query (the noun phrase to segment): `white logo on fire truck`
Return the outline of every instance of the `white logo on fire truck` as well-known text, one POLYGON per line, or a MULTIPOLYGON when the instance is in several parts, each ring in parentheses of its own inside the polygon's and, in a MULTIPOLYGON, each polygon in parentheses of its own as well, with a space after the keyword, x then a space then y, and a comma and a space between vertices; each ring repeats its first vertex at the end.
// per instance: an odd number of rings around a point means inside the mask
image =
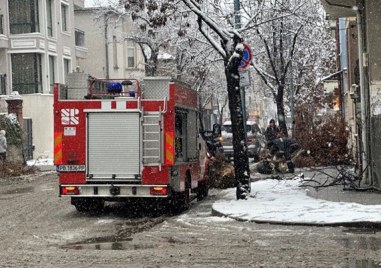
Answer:
POLYGON ((79 114, 79 110, 77 109, 62 109, 61 112, 61 121, 62 125, 78 125, 79 123, 79 118, 77 115, 79 114))

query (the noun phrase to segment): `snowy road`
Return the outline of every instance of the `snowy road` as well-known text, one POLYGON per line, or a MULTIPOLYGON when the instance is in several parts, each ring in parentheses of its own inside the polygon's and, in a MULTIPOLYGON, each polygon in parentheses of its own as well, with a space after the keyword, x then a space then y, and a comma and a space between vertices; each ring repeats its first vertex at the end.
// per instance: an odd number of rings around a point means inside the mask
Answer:
POLYGON ((205 202, 193 203, 190 210, 178 216, 148 215, 148 213, 137 214, 120 206, 108 206, 103 214, 94 216, 77 213, 69 203, 69 199, 57 198, 57 179, 55 175, 47 175, 42 177, 18 181, 0 180, 0 267, 190 267, 376 267, 381 261, 381 231, 373 229, 353 229, 341 227, 313 227, 258 224, 247 222, 240 222, 230 219, 212 216, 211 211, 212 204, 220 198, 220 191, 213 190, 205 202))

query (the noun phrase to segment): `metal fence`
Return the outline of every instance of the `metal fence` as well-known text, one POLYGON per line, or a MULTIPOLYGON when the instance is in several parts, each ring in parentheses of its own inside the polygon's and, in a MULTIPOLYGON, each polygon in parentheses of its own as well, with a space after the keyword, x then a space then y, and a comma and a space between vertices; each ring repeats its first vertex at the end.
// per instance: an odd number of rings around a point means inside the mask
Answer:
POLYGON ((23 130, 24 134, 23 147, 23 152, 24 160, 27 161, 33 159, 33 154, 34 148, 33 144, 32 125, 32 119, 28 119, 30 118, 26 119, 23 119, 23 130))

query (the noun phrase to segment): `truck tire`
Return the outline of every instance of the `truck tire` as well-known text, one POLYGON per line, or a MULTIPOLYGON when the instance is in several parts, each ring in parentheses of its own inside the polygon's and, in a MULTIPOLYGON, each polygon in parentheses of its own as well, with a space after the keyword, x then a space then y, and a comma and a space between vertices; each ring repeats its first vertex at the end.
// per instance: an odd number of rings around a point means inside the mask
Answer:
POLYGON ((208 183, 205 179, 204 181, 199 182, 199 185, 197 191, 197 200, 199 201, 203 199, 208 196, 209 186, 208 188, 208 183))
POLYGON ((99 198, 76 198, 72 197, 71 200, 71 204, 75 206, 76 210, 79 212, 92 212, 94 213, 102 211, 104 207, 104 200, 99 198))
POLYGON ((189 209, 191 196, 190 195, 190 191, 191 183, 189 174, 187 174, 185 181, 185 188, 183 192, 173 192, 173 194, 171 200, 171 210, 175 213, 180 213, 188 209, 189 209))

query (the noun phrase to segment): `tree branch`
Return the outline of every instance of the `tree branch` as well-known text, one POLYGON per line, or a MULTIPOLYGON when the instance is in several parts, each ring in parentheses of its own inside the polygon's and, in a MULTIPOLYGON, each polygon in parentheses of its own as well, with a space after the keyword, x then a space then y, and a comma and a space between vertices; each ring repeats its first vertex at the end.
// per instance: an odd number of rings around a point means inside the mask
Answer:
POLYGON ((199 30, 203 35, 212 45, 220 55, 224 58, 228 57, 227 56, 225 51, 218 45, 216 41, 205 32, 202 27, 202 18, 200 17, 198 17, 198 20, 199 30))

